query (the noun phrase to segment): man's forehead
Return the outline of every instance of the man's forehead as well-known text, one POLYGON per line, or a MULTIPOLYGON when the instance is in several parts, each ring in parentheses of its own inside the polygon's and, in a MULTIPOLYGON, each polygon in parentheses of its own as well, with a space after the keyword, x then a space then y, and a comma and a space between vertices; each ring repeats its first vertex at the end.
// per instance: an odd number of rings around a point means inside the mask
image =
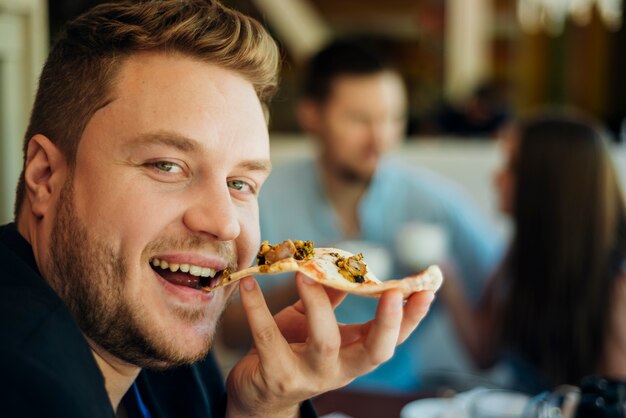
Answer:
MULTIPOLYGON (((266 127, 265 115, 260 102, 252 84, 242 74, 182 53, 157 51, 134 53, 123 60, 112 88, 112 96, 117 107, 123 107, 123 112, 137 113, 147 116, 141 112, 149 112, 153 115, 179 113, 187 114, 190 119, 199 116, 199 112, 204 112, 206 116, 215 118, 217 122, 236 109, 239 114, 247 113, 246 120, 262 121, 266 127)), ((244 128, 245 124, 240 121, 238 125, 244 128)))
POLYGON ((335 78, 331 84, 329 98, 336 98, 349 99, 361 94, 364 95, 374 93, 392 93, 400 99, 404 94, 404 86, 400 77, 394 73, 389 71, 361 75, 357 74, 342 75, 335 78))
MULTIPOLYGON (((212 103, 228 97, 249 95, 259 101, 253 86, 241 73, 190 55, 174 51, 170 52, 158 51, 146 51, 132 54, 122 60, 113 87, 114 96, 119 97, 156 94, 162 97, 166 94, 178 93, 182 96, 211 99, 212 103), (209 90, 211 95, 207 97, 209 90)), ((169 96, 163 98, 168 101, 169 96)))
POLYGON ((184 56, 174 56, 162 53, 143 53, 132 55, 123 61, 109 101, 95 113, 89 124, 95 123, 112 138, 116 137, 132 146, 155 144, 167 145, 191 153, 218 146, 234 148, 240 148, 239 156, 261 159, 269 154, 267 126, 260 103, 251 83, 234 72, 184 56))

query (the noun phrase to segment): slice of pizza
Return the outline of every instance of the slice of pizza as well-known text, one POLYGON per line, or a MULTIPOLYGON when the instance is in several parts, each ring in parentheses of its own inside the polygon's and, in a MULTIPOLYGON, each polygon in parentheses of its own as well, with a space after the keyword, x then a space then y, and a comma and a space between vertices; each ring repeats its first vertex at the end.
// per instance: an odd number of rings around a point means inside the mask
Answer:
POLYGON ((367 296, 378 297, 385 291, 391 289, 400 290, 406 299, 412 293, 425 290, 437 291, 441 285, 443 280, 441 271, 438 266, 431 266, 422 272, 402 279, 385 281, 379 280, 368 268, 361 253, 355 255, 343 250, 331 248, 314 248, 312 241, 294 241, 288 240, 272 246, 266 240, 262 243, 257 258, 257 265, 232 273, 225 271, 221 282, 213 287, 205 287, 204 290, 213 290, 233 283, 247 276, 259 274, 273 274, 285 272, 300 272, 323 285, 351 293, 367 296))

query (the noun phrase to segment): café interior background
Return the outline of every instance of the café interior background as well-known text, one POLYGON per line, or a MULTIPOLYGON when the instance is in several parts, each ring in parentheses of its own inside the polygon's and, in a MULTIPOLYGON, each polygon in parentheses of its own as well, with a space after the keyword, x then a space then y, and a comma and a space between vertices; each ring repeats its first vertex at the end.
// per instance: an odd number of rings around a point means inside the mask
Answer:
MULTIPOLYGON (((621 173, 626 172, 626 157, 621 156, 621 142, 626 134, 626 24, 622 23, 626 0, 385 0, 223 0, 224 4, 254 16, 265 23, 280 44, 284 59, 279 92, 273 104, 271 124, 272 146, 275 158, 285 158, 307 149, 293 112, 298 92, 300 69, 309 55, 334 36, 355 34, 368 35, 374 48, 385 49, 405 77, 410 98, 410 121, 406 146, 416 161, 462 182, 487 211, 494 211, 488 170, 498 163, 493 139, 484 136, 461 138, 442 131, 436 117, 446 106, 467 103, 480 87, 487 87, 488 99, 514 117, 542 105, 570 105, 590 113, 608 126, 615 140, 615 154, 621 173)), ((14 188, 21 166, 21 144, 36 86, 37 78, 51 42, 64 22, 101 1, 88 0, 0 0, 0 223, 12 219, 14 188)))

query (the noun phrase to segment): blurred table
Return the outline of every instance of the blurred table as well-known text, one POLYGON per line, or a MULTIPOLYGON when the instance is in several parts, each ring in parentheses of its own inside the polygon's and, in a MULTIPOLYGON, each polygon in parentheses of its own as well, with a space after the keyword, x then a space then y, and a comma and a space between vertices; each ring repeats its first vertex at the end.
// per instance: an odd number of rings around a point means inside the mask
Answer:
POLYGON ((325 393, 313 399, 313 403, 319 415, 322 416, 333 412, 345 414, 353 418, 396 418, 400 416, 400 412, 403 407, 410 402, 419 399, 434 397, 438 395, 438 391, 432 390, 427 390, 403 394, 399 394, 379 393, 371 391, 361 391, 347 390, 343 389, 325 393))

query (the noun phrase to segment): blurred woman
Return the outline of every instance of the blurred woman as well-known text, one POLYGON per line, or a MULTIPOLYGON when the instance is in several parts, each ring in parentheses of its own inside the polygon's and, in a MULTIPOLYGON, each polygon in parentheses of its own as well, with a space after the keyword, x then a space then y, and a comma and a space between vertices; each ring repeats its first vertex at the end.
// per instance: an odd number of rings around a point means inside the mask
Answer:
POLYGON ((502 264, 490 282, 477 309, 472 309, 466 301, 458 285, 453 279, 444 284, 442 296, 450 311, 462 341, 478 366, 489 367, 502 358, 509 361, 516 371, 516 389, 535 392, 564 383, 578 384, 583 376, 593 374, 626 378, 626 274, 624 268, 626 257, 626 211, 621 187, 599 128, 582 118, 558 114, 545 114, 524 121, 509 129, 502 140, 506 163, 495 176, 501 211, 511 216, 514 228, 509 250, 502 264))

